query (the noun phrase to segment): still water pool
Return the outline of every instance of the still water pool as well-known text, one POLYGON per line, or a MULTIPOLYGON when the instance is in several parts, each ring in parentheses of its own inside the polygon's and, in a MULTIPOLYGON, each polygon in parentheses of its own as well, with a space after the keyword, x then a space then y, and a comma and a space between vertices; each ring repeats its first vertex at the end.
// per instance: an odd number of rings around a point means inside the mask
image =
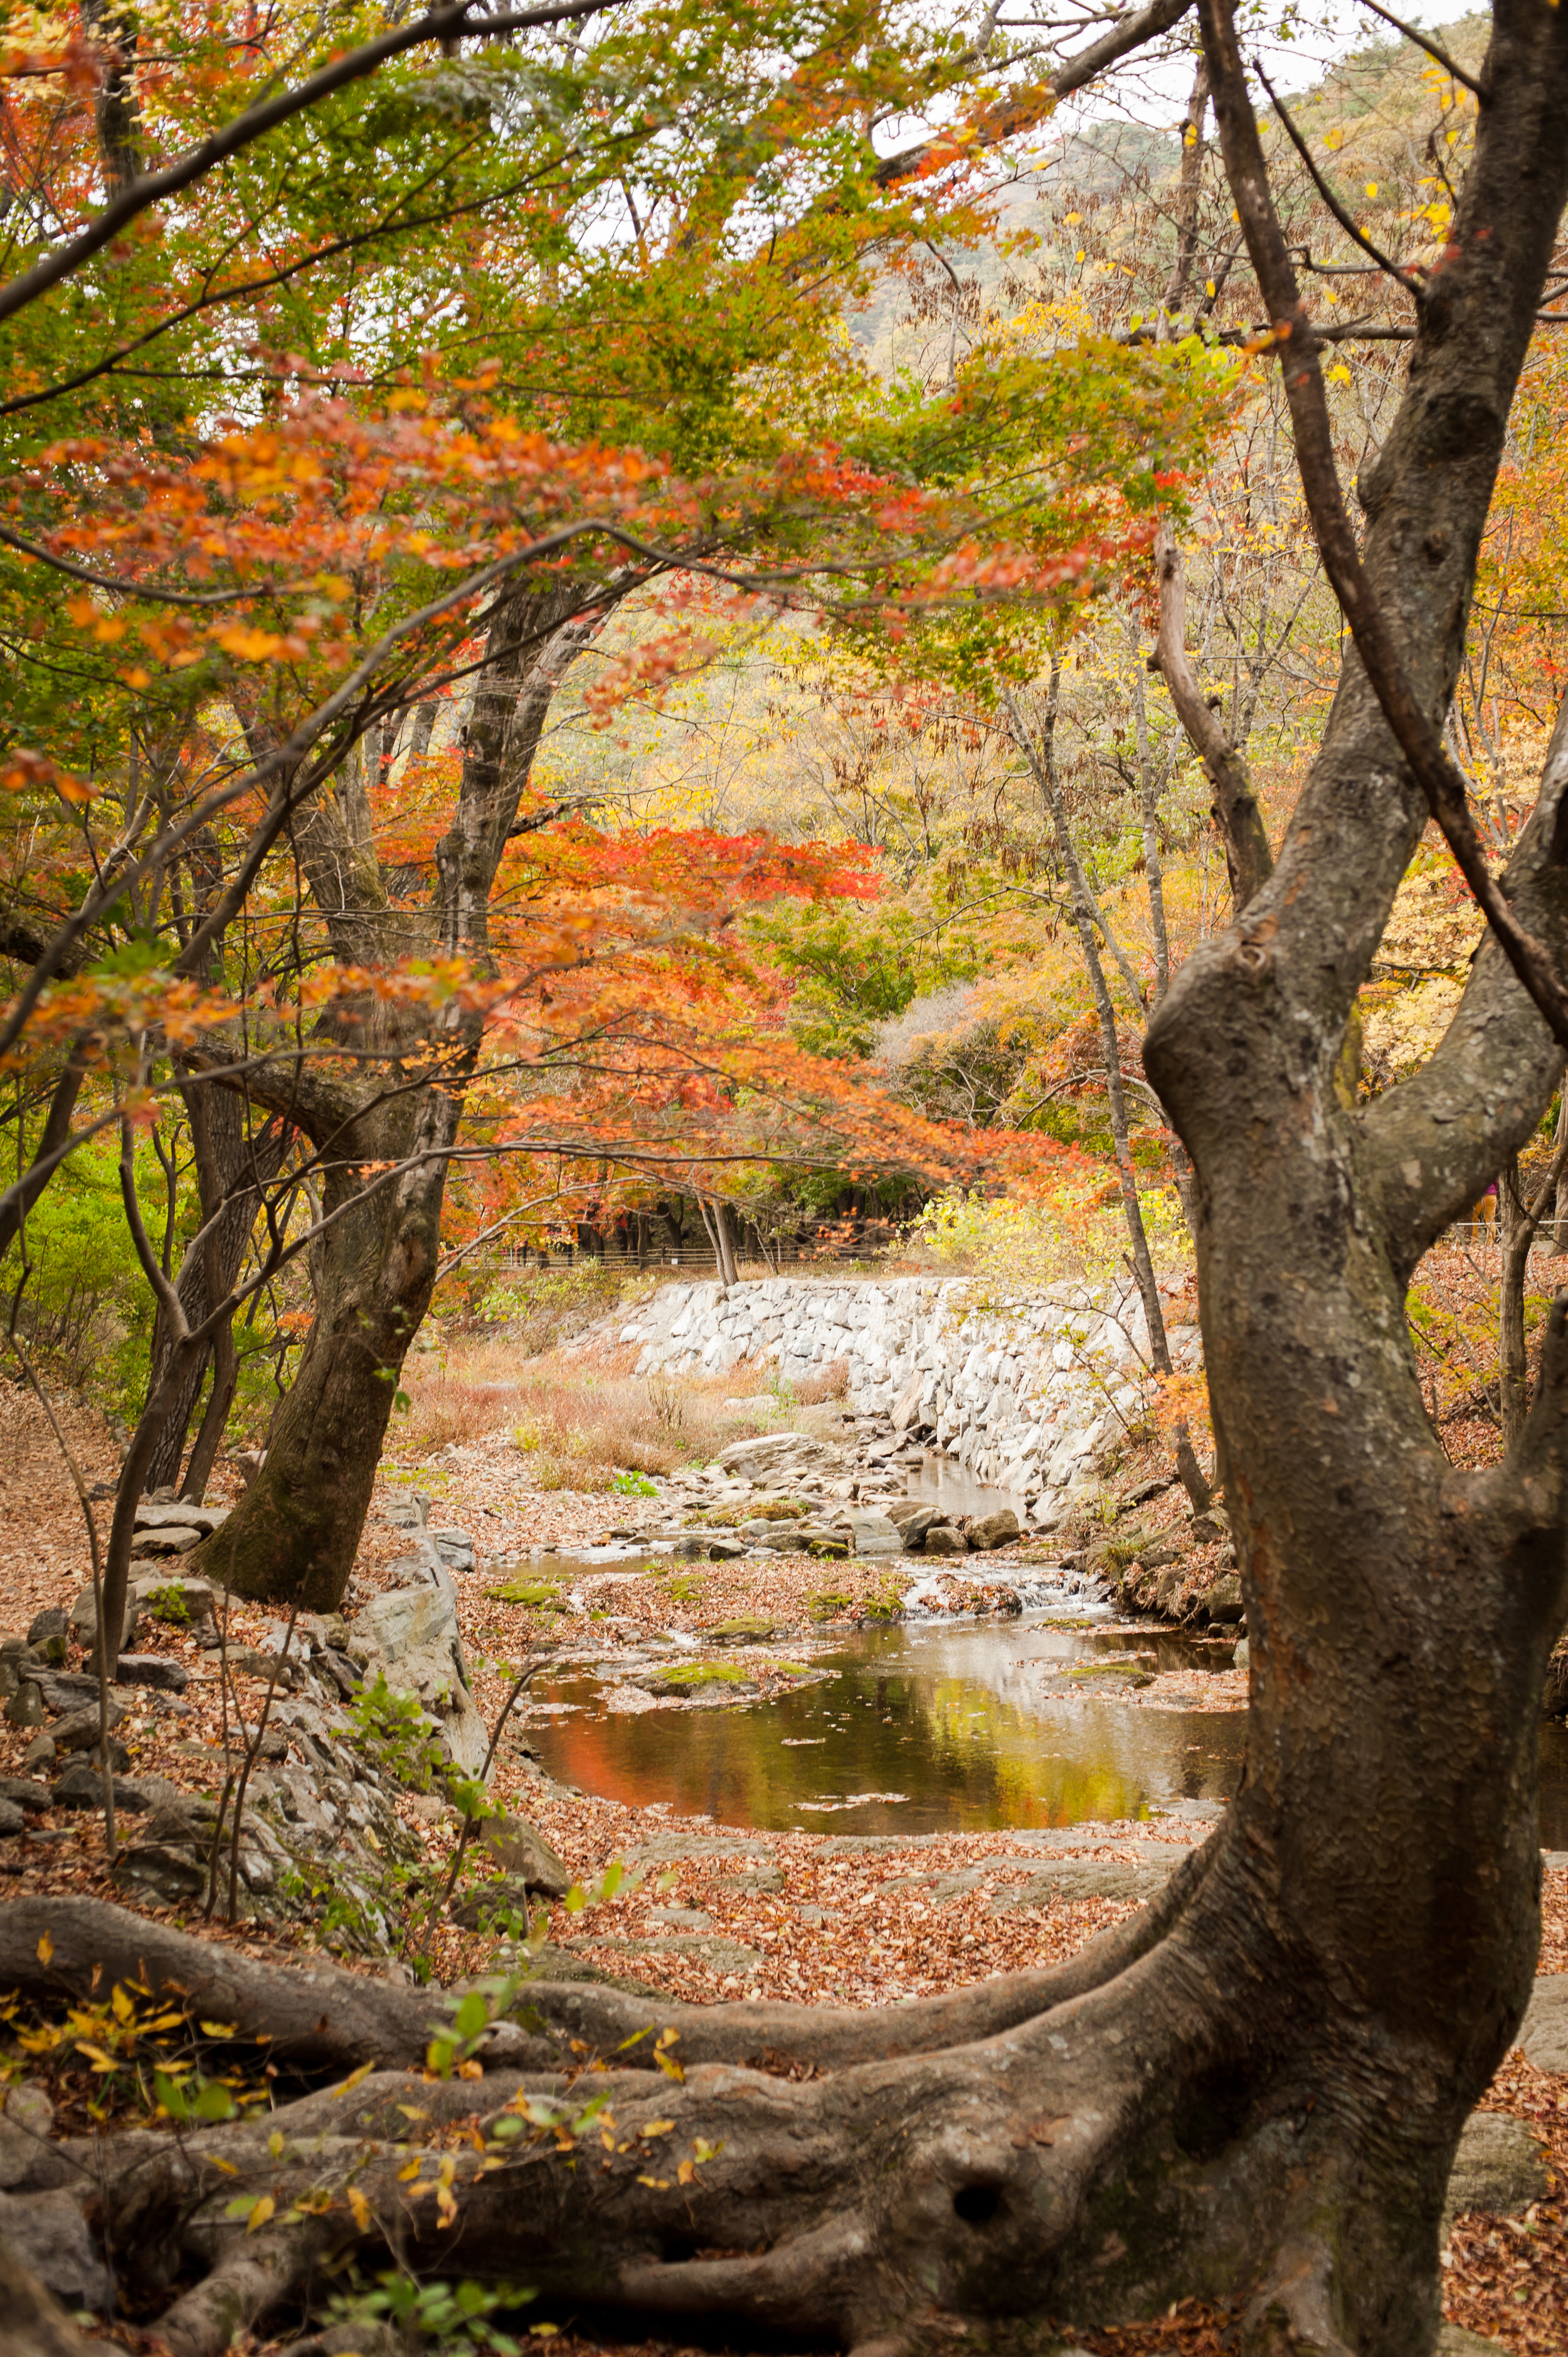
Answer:
MULTIPOLYGON (((918 1835, 944 1829, 1056 1825, 1132 1818, 1177 1802, 1228 1799, 1240 1772, 1244 1714, 1154 1708, 1060 1694, 1059 1666, 1130 1648, 1155 1654, 1162 1670, 1216 1659, 1181 1637, 1028 1617, 1004 1624, 915 1624, 858 1635, 813 1663, 827 1677, 770 1702, 622 1713, 604 1708, 601 1684, 589 1674, 561 1678, 534 1691, 545 1713, 530 1720, 530 1740, 550 1774, 598 1796, 759 1829, 918 1835)), ((1550 1849, 1568 1849, 1568 1732, 1555 1725, 1542 1730, 1541 1843, 1550 1849)))

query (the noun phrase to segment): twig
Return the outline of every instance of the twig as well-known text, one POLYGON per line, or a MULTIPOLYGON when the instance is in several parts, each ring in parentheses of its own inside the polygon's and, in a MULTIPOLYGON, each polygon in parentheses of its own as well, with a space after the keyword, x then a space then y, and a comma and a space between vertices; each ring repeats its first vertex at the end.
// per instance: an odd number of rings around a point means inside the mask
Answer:
MULTIPOLYGON (((487 1780, 500 1735, 523 1688, 543 1665, 545 1656, 542 1654, 527 1660, 517 1677, 497 1718, 478 1781, 482 1783, 487 1780)), ((432 1925, 448 1902, 455 1886, 475 1820, 465 1813, 462 1830, 446 1882, 435 1900, 426 1920, 432 1925)))
POLYGON ((1455 81, 1470 91, 1481 105, 1490 103, 1491 91, 1485 82, 1471 76, 1442 46, 1423 31, 1394 15, 1380 4, 1380 0, 1361 0, 1363 5, 1399 31, 1414 45, 1423 49, 1455 81))
POLYGON ((237 1919, 239 1862, 243 1804, 250 1773, 260 1750, 280 1674, 287 1656, 299 1609, 297 1598, 291 1607, 281 1649, 274 1661, 254 1733, 246 1749, 233 1801, 233 1814, 230 1860, 228 1919, 232 1924, 237 1919))
POLYGON ((1414 276, 1387 256, 1359 227, 1342 204, 1317 167, 1306 143, 1256 58, 1252 68, 1269 96, 1283 126, 1302 158, 1326 206, 1348 235, 1383 270, 1419 301, 1424 300, 1424 289, 1414 276))

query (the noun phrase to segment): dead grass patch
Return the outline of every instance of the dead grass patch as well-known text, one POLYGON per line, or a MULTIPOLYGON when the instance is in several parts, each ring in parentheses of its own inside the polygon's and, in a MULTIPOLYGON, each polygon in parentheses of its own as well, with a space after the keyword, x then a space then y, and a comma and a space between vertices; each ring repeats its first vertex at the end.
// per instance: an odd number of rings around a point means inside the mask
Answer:
POLYGON ((397 1457, 420 1462, 446 1447, 504 1432, 531 1459, 541 1490, 612 1491, 617 1472, 669 1474, 682 1463, 710 1461, 736 1434, 755 1429, 755 1421, 725 1408, 725 1398, 737 1396, 730 1378, 638 1377, 630 1372, 628 1353, 522 1356, 510 1338, 456 1339, 443 1354, 418 1354, 403 1370, 410 1407, 400 1415, 391 1440, 397 1457))

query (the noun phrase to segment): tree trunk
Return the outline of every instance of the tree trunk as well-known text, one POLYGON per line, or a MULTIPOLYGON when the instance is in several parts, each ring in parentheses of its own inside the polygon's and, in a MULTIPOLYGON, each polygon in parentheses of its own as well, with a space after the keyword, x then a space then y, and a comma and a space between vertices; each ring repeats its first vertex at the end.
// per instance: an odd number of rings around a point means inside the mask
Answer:
MULTIPOLYGON (((323 1085, 314 1096, 287 1071, 274 1086, 328 1159, 323 1212, 339 1212, 311 1256, 317 1313, 299 1370, 274 1420, 264 1464, 222 1530, 196 1554, 242 1594, 317 1611, 338 1608, 349 1577, 406 1352, 426 1311, 436 1278, 446 1164, 480 1037, 481 1018, 464 1015, 452 1029, 392 1039, 373 1009, 354 1008, 354 1048, 399 1056, 404 1092, 385 1101, 323 1085), (413 1157, 415 1166, 358 1204, 356 1166, 413 1157)), ((552 617, 572 602, 569 591, 549 599, 519 592, 497 614, 467 728, 462 781, 451 827, 437 847, 435 903, 414 917, 388 904, 370 847, 354 842, 342 803, 323 796, 299 830, 301 858, 338 955, 360 963, 392 963, 420 930, 434 954, 489 958, 489 898, 556 683, 605 616, 552 627, 552 617)))
POLYGON ((342 1213, 312 1252, 316 1315, 301 1365, 273 1421, 264 1463, 223 1528, 197 1551, 202 1562, 241 1594, 317 1612, 337 1609, 349 1577, 407 1349, 427 1308, 438 1268, 446 1161, 460 1114, 460 1098, 432 1087, 403 1105, 368 1115, 343 1136, 323 1194, 323 1214, 342 1213), (354 1164, 427 1156, 388 1187, 361 1197, 354 1164))
MULTIPOLYGON (((1121 1065, 1121 1049, 1113 1007, 1097 943, 1094 899, 1071 838, 1055 766, 1054 733, 1060 674, 1059 660, 1053 656, 1042 743, 1036 750, 1010 691, 1007 699, 1015 737, 1033 767, 1053 823, 1059 854, 1073 896, 1079 942, 1101 1028, 1114 1153, 1134 1276, 1144 1312, 1151 1358, 1156 1372, 1168 1376, 1173 1371, 1159 1293, 1139 1201, 1121 1065)), ((1175 1453, 1178 1472, 1196 1514, 1208 1511, 1213 1493, 1197 1460, 1185 1420, 1175 1427, 1175 1453)))
MULTIPOLYGON (((188 1325, 197 1327, 234 1286, 262 1200, 258 1190, 276 1178, 288 1148, 290 1134, 282 1123, 272 1122, 254 1138, 247 1135, 245 1104, 238 1094, 191 1080, 181 1089, 195 1141, 200 1217, 203 1226, 222 1210, 223 1215, 183 1272, 178 1294, 188 1325)), ((180 1493, 199 1502, 222 1437, 238 1365, 230 1326, 188 1368, 158 1437, 143 1484, 149 1491, 178 1483, 189 1423, 209 1366, 223 1369, 223 1380, 216 1380, 203 1420, 204 1462, 199 1467, 194 1455, 180 1493)), ((161 1382, 170 1348, 168 1320, 161 1313, 154 1324, 148 1395, 161 1382)))
POLYGON ((1529 1378, 1524 1312, 1524 1295, 1529 1258, 1536 1226, 1522 1198, 1518 1157, 1510 1157, 1498 1178, 1498 1236, 1499 1254, 1499 1367, 1500 1422, 1505 1448, 1514 1448, 1522 1435, 1529 1405, 1529 1378))

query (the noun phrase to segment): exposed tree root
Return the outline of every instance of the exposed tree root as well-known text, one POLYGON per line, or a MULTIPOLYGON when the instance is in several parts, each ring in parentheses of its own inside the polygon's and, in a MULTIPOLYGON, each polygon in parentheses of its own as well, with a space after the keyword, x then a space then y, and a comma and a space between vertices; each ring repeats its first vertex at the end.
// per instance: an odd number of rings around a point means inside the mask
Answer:
MULTIPOLYGON (((517 2009, 521 2020, 497 2023, 478 2056, 486 2069, 551 2068, 578 2043, 599 2054, 616 2053, 650 2028, 674 2028, 683 2061, 747 2061, 762 2068, 811 2067, 828 2071, 970 2043, 1009 2029, 1110 1980, 1157 1943, 1202 1880, 1211 1845, 1186 1858, 1158 1899, 1058 1966, 1002 1976, 892 2010, 876 2012, 757 2002, 703 2006, 637 1998, 595 1984, 531 1982, 517 2009)), ((367 2064, 421 2066, 444 2012, 441 1992, 401 1987, 324 1964, 275 1965, 246 1957, 231 1945, 198 1939, 106 1902, 64 1898, 15 1901, 0 1916, 0 1986, 42 2003, 86 2000, 120 1982, 137 1981, 156 1996, 178 1996, 192 2013, 233 2024, 237 2038, 266 2038, 272 2058, 304 2074, 331 2076, 367 2064)), ((628 2054, 631 2067, 654 2068, 647 2041, 628 2054)))
MULTIPOLYGON (((830 2051, 845 2018, 778 2007, 659 2007, 590 1988, 528 1990, 552 2015, 550 2036, 514 2035, 556 2067, 518 2069, 491 2044, 482 2075, 432 2078, 394 2067, 303 2096, 265 2117, 188 2134, 132 2130, 93 2148, 93 2172, 70 2169, 87 2145, 49 2153, 52 2183, 67 2173, 123 2281, 148 2309, 179 2287, 156 2328, 174 2357, 220 2357, 237 2331, 308 2309, 349 2260, 527 2282, 560 2302, 779 2331, 852 2349, 898 2340, 914 2351, 941 2321, 1005 2315, 1149 2315, 1186 2293, 1253 2294, 1249 2351, 1414 2357, 1431 2344, 1421 2277, 1433 2277, 1445 2150, 1382 2230, 1415 2255, 1398 2264, 1403 2314, 1367 2335, 1346 2337, 1339 2279, 1348 2216, 1366 2205, 1360 2165, 1378 2145, 1376 2121, 1305 2096, 1319 2025, 1273 2012, 1266 2037, 1251 2029, 1258 1988, 1272 1980, 1265 1910, 1238 1913, 1234 1878, 1233 1816, 1185 1881, 1186 1909, 1152 1908, 1068 1973, 1013 1975, 926 2009, 922 2039, 940 2022, 1003 2024, 941 2048, 910 2050, 908 2014, 852 2018, 883 2051, 794 2079, 777 2069, 778 2052, 830 2051), (681 2020, 682 2082, 647 2068, 650 2038, 609 2067, 564 2035, 591 2026, 601 2056, 615 2032, 681 2020), (700 2044, 739 2048, 743 2059, 697 2060, 700 2044), (748 2068, 762 2018, 777 2045, 748 2068)), ((293 1974, 199 1943, 83 1902, 49 1910, 71 1979, 92 1919, 111 1918, 123 1961, 145 1945, 151 1985, 245 2017, 252 2035, 276 1989, 296 2067, 397 2041, 422 2060, 438 2002, 342 1973, 293 1974), (213 1970, 199 1989, 188 1986, 189 1950, 213 1970), (391 1998, 392 2032, 370 2018, 391 1998)), ((47 1993, 35 1954, 31 1990, 47 1993)))

